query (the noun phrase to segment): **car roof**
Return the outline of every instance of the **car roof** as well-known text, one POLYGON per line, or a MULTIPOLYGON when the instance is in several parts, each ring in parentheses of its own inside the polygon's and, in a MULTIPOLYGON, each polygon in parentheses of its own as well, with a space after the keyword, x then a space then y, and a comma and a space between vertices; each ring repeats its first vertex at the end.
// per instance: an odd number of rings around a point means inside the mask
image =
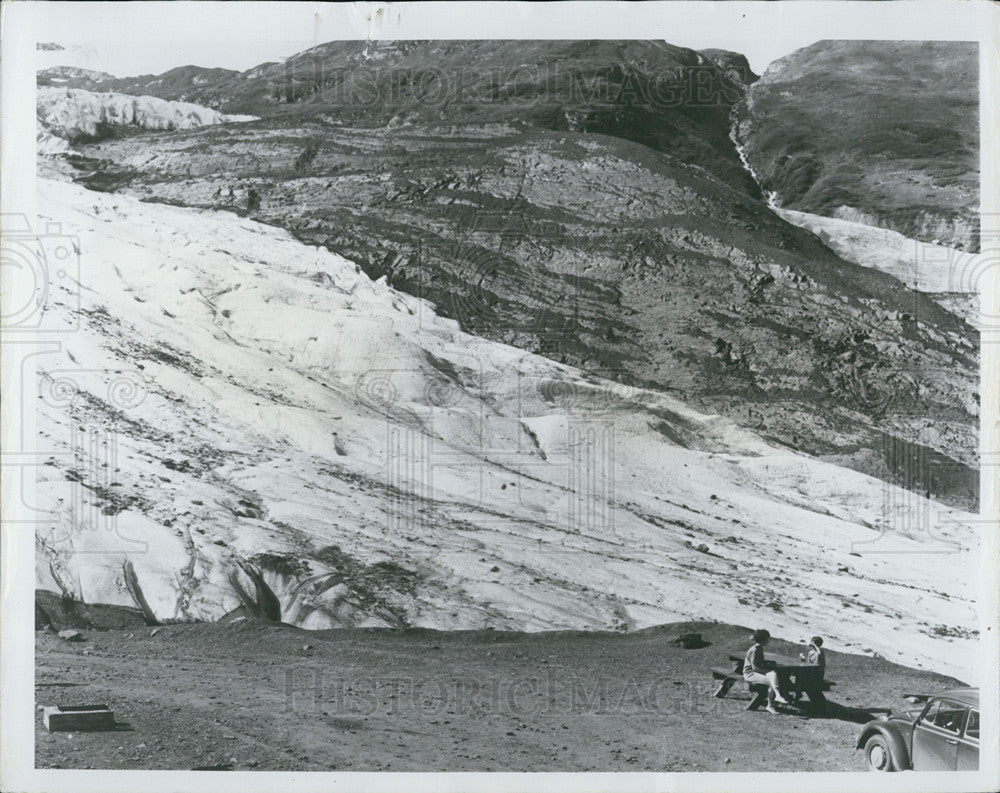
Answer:
POLYGON ((961 688, 942 692, 934 696, 937 698, 945 698, 968 705, 979 706, 979 688, 961 688))

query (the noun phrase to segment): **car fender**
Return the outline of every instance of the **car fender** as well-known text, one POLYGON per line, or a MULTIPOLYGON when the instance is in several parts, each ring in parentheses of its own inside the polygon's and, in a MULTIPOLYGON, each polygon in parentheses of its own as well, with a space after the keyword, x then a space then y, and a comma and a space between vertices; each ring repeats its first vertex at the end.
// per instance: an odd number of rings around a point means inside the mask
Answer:
POLYGON ((875 734, 880 734, 884 736, 888 744, 898 770, 905 770, 910 768, 910 761, 909 750, 903 735, 899 728, 890 722, 882 720, 877 720, 866 725, 858 740, 856 748, 861 750, 867 741, 875 734))

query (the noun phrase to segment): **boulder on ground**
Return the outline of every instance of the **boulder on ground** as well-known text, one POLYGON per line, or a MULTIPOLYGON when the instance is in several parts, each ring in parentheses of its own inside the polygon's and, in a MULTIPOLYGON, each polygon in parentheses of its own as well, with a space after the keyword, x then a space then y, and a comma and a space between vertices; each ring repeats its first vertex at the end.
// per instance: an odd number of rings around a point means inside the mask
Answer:
POLYGON ((710 643, 704 640, 701 633, 688 633, 678 636, 674 641, 674 645, 689 649, 697 649, 708 646, 710 643))

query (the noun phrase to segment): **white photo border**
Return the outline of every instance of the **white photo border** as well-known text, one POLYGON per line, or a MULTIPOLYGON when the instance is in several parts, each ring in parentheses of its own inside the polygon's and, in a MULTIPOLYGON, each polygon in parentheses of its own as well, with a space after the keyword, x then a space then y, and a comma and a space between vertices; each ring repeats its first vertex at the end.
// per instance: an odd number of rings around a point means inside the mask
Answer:
MULTIPOLYGON (((901 0, 897 2, 803 2, 572 2, 554 3, 484 2, 356 3, 212 2, 5 2, 2 11, 0 150, 0 206, 5 218, 17 213, 35 217, 35 44, 43 41, 129 39, 165 40, 218 39, 221 29, 231 41, 256 41, 264 37, 311 40, 316 44, 337 39, 672 39, 713 35, 726 28, 734 38, 793 37, 798 41, 806 30, 819 39, 977 41, 980 45, 981 193, 984 218, 1000 212, 1000 6, 986 0, 901 0)), ((997 516, 1000 463, 1000 346, 983 341, 981 360, 981 499, 982 555, 980 577, 979 625, 982 660, 983 753, 979 772, 872 775, 864 772, 820 773, 352 773, 51 770, 34 769, 34 539, 32 531, 7 529, 20 502, 10 476, 0 478, 6 523, 2 536, 2 603, 0 607, 0 789, 7 791, 85 792, 262 791, 380 790, 436 791, 705 791, 784 790, 845 791, 983 791, 1000 789, 1000 662, 997 516)), ((14 347, 28 342, 4 337, 2 361, 2 441, 14 431, 32 434, 30 426, 11 427, 10 417, 21 416, 14 347)), ((980 294, 984 310, 1000 313, 996 273, 980 294)), ((8 290, 0 288, 0 300, 12 300, 8 290)))

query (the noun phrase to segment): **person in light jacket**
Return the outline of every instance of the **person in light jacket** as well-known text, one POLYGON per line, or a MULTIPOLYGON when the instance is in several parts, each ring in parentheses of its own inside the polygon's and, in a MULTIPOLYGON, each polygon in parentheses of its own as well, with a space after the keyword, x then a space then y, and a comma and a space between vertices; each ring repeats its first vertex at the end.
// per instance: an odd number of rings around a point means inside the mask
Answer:
POLYGON ((773 703, 790 704, 781 693, 778 675, 773 664, 767 661, 764 654, 764 646, 770 641, 770 633, 764 629, 758 629, 753 632, 753 645, 746 653, 743 668, 743 675, 748 684, 765 684, 769 686, 768 693, 768 703, 766 709, 769 713, 779 714, 773 703))

